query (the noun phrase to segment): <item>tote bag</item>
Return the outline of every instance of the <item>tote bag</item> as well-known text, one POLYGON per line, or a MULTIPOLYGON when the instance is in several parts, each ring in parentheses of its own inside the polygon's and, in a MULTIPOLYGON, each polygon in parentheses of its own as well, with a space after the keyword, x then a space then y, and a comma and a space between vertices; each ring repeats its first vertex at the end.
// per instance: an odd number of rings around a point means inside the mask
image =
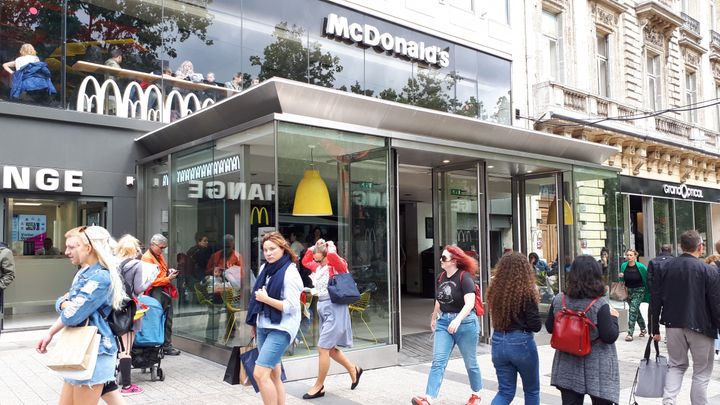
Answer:
POLYGON ((94 373, 98 356, 101 338, 101 334, 95 334, 91 343, 91 349, 88 355, 89 360, 86 370, 53 370, 53 372, 65 379, 69 379, 81 381, 90 380, 94 373))
POLYGON ((328 294, 329 292, 331 302, 336 304, 349 305, 359 300, 360 294, 356 284, 351 274, 349 273, 339 273, 331 277, 328 283, 328 294))
POLYGON ((609 295, 611 299, 619 301, 623 301, 627 300, 628 296, 628 292, 625 286, 624 282, 612 282, 609 295))
POLYGON ((634 401, 634 397, 655 398, 662 398, 668 369, 667 360, 664 356, 660 356, 658 342, 656 342, 650 337, 647 344, 644 356, 641 360, 633 383, 632 396, 631 400, 634 401), (652 341, 654 344, 656 355, 654 359, 650 359, 651 343, 652 341))
POLYGON ((93 340, 98 333, 97 326, 82 326, 80 327, 64 327, 59 338, 55 346, 52 350, 47 365, 51 369, 57 371, 74 371, 87 370, 90 366, 91 357, 97 357, 97 349, 94 356, 92 356, 93 344, 93 340))

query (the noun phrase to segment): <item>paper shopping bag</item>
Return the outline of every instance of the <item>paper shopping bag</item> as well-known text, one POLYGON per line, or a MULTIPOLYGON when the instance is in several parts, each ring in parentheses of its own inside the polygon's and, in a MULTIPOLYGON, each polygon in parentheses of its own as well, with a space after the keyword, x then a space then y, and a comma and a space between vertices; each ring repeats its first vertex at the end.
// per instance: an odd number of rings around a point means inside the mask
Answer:
MULTIPOLYGON (((58 371, 63 370, 86 370, 89 368, 93 349, 93 340, 98 333, 97 326, 82 326, 80 327, 65 327, 62 331, 55 346, 50 352, 49 360, 47 364, 48 368, 58 371)), ((97 356, 97 350, 94 355, 97 356)))

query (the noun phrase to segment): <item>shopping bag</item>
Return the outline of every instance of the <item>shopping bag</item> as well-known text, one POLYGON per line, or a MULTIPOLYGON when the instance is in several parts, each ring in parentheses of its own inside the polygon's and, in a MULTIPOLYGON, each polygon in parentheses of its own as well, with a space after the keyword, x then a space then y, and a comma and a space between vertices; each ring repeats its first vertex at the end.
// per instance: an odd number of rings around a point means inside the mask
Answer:
POLYGON ((356 284, 351 274, 349 273, 339 273, 330 278, 328 285, 328 291, 332 303, 348 305, 353 303, 360 299, 360 294, 356 284))
MULTIPOLYGON (((96 326, 82 326, 78 327, 64 327, 55 346, 50 352, 47 367, 55 371, 64 370, 87 370, 92 357, 91 355, 93 338, 98 334, 98 330, 96 326)), ((97 357, 97 353, 93 357, 97 357)))
POLYGON ((101 338, 101 334, 95 334, 92 340, 88 357, 89 361, 88 361, 86 369, 82 370, 51 370, 64 379, 69 379, 81 381, 90 380, 94 373, 98 356, 101 338))
POLYGON ((611 299, 619 301, 623 301, 627 300, 628 296, 628 292, 625 286, 624 282, 612 282, 609 295, 611 299))
POLYGON ((241 355, 246 352, 255 348, 254 342, 254 338, 245 346, 233 346, 230 357, 228 361, 223 381, 229 384, 234 385, 242 384, 243 385, 249 385, 248 376, 243 367, 241 360, 241 355))
POLYGON ((634 401, 634 397, 655 398, 662 398, 668 369, 667 360, 664 356, 660 356, 658 342, 649 337, 644 356, 641 360, 633 383, 631 401, 634 401), (654 344, 656 355, 654 359, 650 359, 650 346, 652 341, 654 344))
MULTIPOLYGON (((259 355, 259 351, 257 347, 251 349, 240 355, 242 366, 246 373, 248 382, 252 385, 256 393, 259 392, 259 388, 255 380, 253 375, 255 367, 255 363, 259 355)), ((284 367, 281 362, 281 380, 286 381, 286 376, 285 372, 284 367)))

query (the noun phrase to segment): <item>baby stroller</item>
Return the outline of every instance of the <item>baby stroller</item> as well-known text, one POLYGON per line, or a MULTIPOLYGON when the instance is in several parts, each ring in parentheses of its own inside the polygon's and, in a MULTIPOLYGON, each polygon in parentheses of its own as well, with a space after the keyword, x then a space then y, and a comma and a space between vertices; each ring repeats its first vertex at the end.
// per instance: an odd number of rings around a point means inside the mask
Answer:
POLYGON ((149 368, 150 372, 151 381, 159 380, 164 382, 165 376, 163 371, 160 366, 161 360, 164 356, 162 346, 164 342, 164 332, 165 314, 162 307, 158 301, 151 297, 142 295, 139 299, 140 303, 148 308, 142 319, 141 331, 136 334, 131 351, 132 363, 132 368, 141 369, 144 374, 149 368))

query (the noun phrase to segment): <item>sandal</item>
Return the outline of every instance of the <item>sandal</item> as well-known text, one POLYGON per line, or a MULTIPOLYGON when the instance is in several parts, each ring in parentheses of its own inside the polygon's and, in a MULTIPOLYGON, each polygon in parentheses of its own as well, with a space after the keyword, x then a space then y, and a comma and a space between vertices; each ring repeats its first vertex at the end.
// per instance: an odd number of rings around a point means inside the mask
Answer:
POLYGON ((639 337, 645 337, 647 333, 647 331, 645 330, 641 330, 641 333, 640 331, 639 337))
POLYGON ((633 341, 633 337, 632 335, 628 335, 625 337, 625 341, 629 342, 632 341, 633 341))

